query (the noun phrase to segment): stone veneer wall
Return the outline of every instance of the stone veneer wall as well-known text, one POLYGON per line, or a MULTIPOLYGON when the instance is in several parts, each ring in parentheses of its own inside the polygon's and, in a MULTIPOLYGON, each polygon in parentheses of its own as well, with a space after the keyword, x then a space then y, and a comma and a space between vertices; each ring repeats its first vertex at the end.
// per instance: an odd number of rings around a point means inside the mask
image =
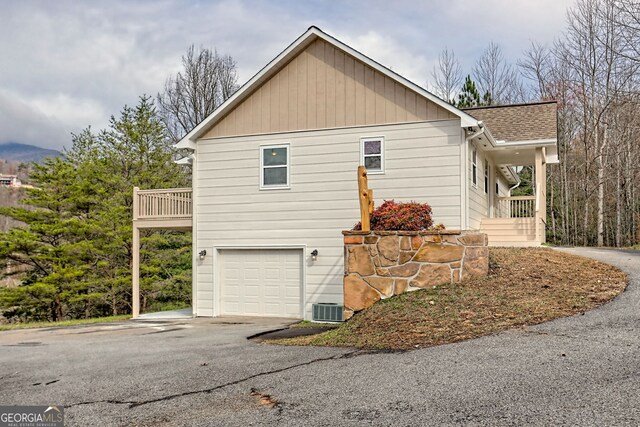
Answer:
POLYGON ((481 233, 447 230, 418 232, 402 231, 343 231, 345 252, 344 301, 345 308, 344 319, 349 319, 354 313, 370 306, 379 300, 406 292, 448 283, 458 282, 466 277, 483 276, 488 275, 488 251, 486 234, 481 233))

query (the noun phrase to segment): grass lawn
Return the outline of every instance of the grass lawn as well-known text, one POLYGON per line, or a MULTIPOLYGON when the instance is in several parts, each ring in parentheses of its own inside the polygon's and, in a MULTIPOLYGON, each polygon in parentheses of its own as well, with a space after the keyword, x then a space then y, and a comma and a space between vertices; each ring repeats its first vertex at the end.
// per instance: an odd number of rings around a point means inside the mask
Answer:
POLYGON ((536 324, 561 317, 578 314, 607 302, 623 291, 628 283, 628 277, 616 268, 597 261, 544 248, 490 248, 490 272, 488 277, 466 280, 457 284, 447 284, 386 299, 359 313, 338 328, 316 335, 270 341, 275 344, 294 345, 342 346, 372 349, 411 349, 461 341, 513 328, 536 324))
POLYGON ((131 318, 131 315, 121 315, 117 316, 113 316, 97 318, 83 319, 67 320, 55 322, 32 322, 22 323, 0 324, 0 331, 6 330, 38 328, 61 327, 78 325, 113 322, 127 320, 131 318))

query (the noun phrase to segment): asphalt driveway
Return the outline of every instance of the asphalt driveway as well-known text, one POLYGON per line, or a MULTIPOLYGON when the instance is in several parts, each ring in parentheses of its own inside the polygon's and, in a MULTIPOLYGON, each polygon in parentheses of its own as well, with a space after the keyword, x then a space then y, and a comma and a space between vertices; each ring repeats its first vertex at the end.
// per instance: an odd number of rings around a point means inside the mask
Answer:
POLYGON ((640 417, 640 254, 609 250, 587 249, 562 249, 617 265, 632 276, 629 288, 611 303, 581 315, 540 325, 455 344, 399 353, 362 352, 348 349, 282 347, 248 342, 246 336, 285 325, 286 319, 204 319, 148 323, 130 322, 113 325, 41 330, 0 332, 0 404, 64 404, 68 425, 168 425, 230 426, 261 425, 313 426, 336 425, 639 425, 640 417))

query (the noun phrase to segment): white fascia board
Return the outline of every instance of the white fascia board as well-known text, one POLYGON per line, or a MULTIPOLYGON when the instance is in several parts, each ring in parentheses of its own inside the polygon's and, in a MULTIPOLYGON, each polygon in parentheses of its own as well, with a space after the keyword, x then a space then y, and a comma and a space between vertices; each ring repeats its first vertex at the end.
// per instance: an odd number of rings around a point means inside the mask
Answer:
POLYGON ((342 50, 376 70, 419 94, 460 118, 462 127, 477 126, 479 122, 471 116, 437 97, 419 86, 334 38, 316 27, 312 26, 276 57, 264 67, 210 115, 199 124, 176 144, 175 148, 195 149, 195 142, 214 121, 227 113, 244 99, 244 95, 271 77, 271 73, 279 65, 287 62, 300 51, 307 47, 315 38, 320 38, 342 50))
POLYGON ((180 159, 174 161, 175 164, 182 165, 189 165, 193 164, 193 159, 190 157, 184 157, 180 159))
POLYGON ((560 162, 559 160, 558 149, 557 145, 553 145, 546 148, 546 155, 545 160, 547 164, 559 164, 560 162))
POLYGON ((189 139, 188 140, 186 135, 185 137, 178 142, 173 147, 177 149, 187 149, 194 150, 196 149, 195 144, 195 142, 189 139))
POLYGON ((534 140, 512 141, 507 142, 505 141, 497 141, 496 147, 540 147, 553 146, 557 145, 557 139, 540 139, 538 140, 534 140))

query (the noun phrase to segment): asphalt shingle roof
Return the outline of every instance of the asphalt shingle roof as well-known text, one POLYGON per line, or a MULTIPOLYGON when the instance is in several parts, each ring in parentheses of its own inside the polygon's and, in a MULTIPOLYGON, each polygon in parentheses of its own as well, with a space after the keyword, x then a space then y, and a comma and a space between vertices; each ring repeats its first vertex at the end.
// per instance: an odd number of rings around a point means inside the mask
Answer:
POLYGON ((557 139, 557 105, 556 101, 525 104, 470 108, 462 109, 468 114, 485 123, 496 140, 503 140, 507 142, 539 140, 557 139))

